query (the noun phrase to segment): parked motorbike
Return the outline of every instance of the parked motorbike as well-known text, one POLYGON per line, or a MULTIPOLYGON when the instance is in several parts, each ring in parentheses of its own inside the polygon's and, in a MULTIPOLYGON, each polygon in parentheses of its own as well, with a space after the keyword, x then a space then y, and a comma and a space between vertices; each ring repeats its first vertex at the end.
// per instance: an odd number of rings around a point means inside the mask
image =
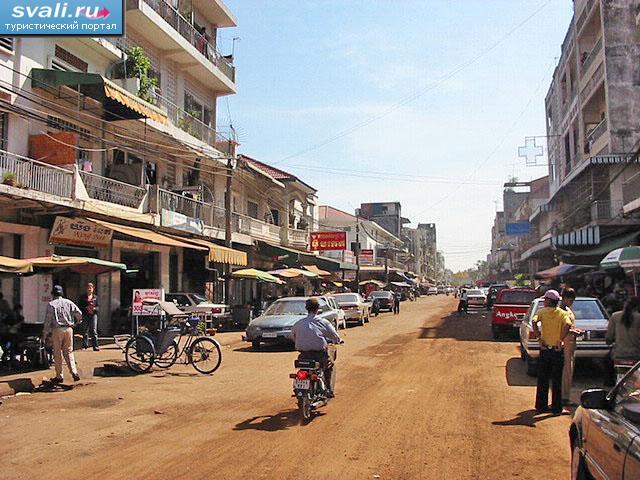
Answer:
POLYGON ((614 361, 615 383, 617 384, 633 367, 638 361, 634 359, 618 359, 614 361))
MULTIPOLYGON (((294 365, 298 371, 289 375, 293 380, 293 395, 297 400, 300 416, 303 423, 309 422, 315 410, 325 405, 329 402, 330 398, 327 394, 327 389, 324 372, 320 362, 313 360, 300 358, 295 360, 294 365)), ((330 345, 328 352, 332 361, 335 362, 336 354, 334 345, 330 345)))

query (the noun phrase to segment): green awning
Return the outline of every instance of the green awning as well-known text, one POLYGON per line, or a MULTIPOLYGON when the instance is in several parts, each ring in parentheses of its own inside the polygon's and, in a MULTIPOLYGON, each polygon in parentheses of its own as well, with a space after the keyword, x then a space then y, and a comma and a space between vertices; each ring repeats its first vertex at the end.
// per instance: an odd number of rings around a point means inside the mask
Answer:
POLYGON ((163 111, 100 75, 95 73, 75 72, 33 68, 30 74, 33 88, 38 88, 50 91, 54 88, 62 86, 67 86, 76 90, 85 95, 102 103, 104 107, 104 119, 108 121, 127 119, 149 118, 163 124, 168 124, 167 116, 163 111))
POLYGON ((266 256, 275 258, 277 257, 278 261, 286 264, 290 266, 297 264, 316 264, 315 260, 317 257, 311 253, 265 242, 259 242, 259 247, 260 253, 266 256))

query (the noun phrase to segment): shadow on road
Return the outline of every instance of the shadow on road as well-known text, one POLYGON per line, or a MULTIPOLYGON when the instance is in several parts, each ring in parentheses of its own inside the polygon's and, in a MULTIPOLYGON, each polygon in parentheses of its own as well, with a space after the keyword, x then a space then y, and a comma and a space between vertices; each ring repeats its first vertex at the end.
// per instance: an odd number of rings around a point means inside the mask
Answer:
POLYGON ((250 346, 244 346, 236 348, 232 351, 237 352, 260 353, 275 353, 290 352, 294 351, 293 344, 277 344, 273 345, 262 345, 259 350, 255 350, 250 346))
POLYGON ((31 378, 19 378, 14 380, 4 381, 0 382, 0 384, 7 384, 10 390, 14 392, 32 392, 35 390, 35 386, 31 378))
POLYGON ((556 415, 549 413, 537 413, 535 409, 529 409, 518 413, 514 418, 508 420, 498 421, 493 421, 492 424, 499 426, 525 426, 535 428, 537 423, 547 419, 556 417, 556 415))
POLYGON ((464 341, 493 341, 486 310, 479 310, 472 309, 466 314, 460 315, 456 312, 452 312, 448 315, 441 318, 439 323, 433 326, 422 327, 419 338, 424 339, 449 338, 464 341))
POLYGON ((505 373, 507 384, 510 386, 535 386, 537 382, 536 378, 526 374, 526 364, 518 357, 513 357, 508 360, 505 366, 505 373))
POLYGON ((236 425, 233 430, 237 431, 250 430, 268 431, 271 432, 286 430, 291 427, 299 425, 300 421, 298 410, 287 410, 274 415, 260 416, 255 416, 237 424, 236 425))

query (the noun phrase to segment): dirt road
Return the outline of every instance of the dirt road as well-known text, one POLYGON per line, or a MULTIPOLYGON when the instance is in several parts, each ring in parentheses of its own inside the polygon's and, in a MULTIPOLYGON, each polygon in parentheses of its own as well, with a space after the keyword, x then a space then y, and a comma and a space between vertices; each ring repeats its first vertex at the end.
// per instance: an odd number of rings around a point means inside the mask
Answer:
POLYGON ((37 394, 6 399, 0 407, 0 477, 8 479, 28 478, 227 479, 432 479, 440 479, 567 478, 569 470, 568 428, 571 417, 533 416, 534 380, 525 375, 515 342, 492 342, 486 315, 448 316, 455 306, 453 298, 440 296, 402 303, 402 315, 383 314, 368 325, 343 331, 346 343, 339 351, 336 398, 307 426, 299 425, 289 377, 296 353, 280 348, 253 353, 239 343, 225 349, 222 369, 211 377, 196 376, 188 366, 138 377, 101 378, 65 393, 37 394), (539 462, 542 455, 555 457, 554 461, 539 462))

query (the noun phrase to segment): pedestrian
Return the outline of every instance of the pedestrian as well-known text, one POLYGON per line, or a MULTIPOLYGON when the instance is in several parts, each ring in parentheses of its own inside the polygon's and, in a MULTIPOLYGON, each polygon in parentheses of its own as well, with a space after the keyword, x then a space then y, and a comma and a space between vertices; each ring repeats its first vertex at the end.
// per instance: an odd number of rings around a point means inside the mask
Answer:
POLYGON ((626 302, 623 310, 613 313, 610 319, 606 335, 606 342, 613 345, 612 354, 613 360, 640 360, 640 298, 636 297, 631 297, 626 302))
POLYGON ((571 326, 571 320, 568 313, 558 306, 561 297, 555 289, 545 291, 544 298, 544 307, 537 312, 532 321, 533 330, 540 343, 540 353, 538 361, 537 384, 535 408, 538 413, 549 411, 548 398, 548 393, 550 382, 552 391, 552 401, 551 410, 553 414, 558 415, 563 412, 562 403, 562 378, 564 359, 563 342, 571 326), (538 325, 539 321, 541 325, 541 331, 538 325))
POLYGON ((576 318, 572 308, 576 298, 576 293, 574 289, 570 288, 565 288, 562 292, 562 306, 569 316, 571 322, 571 326, 568 333, 565 338, 564 343, 564 361, 562 379, 562 403, 566 406, 575 406, 571 400, 571 392, 573 376, 575 364, 576 338, 583 332, 576 327, 576 318))
POLYGON ((457 311, 460 316, 463 312, 466 314, 468 309, 468 297, 467 290, 463 288, 460 292, 460 297, 457 311))
POLYGON ((80 380, 73 353, 73 325, 82 319, 82 312, 75 303, 68 299, 63 298, 63 288, 59 285, 54 285, 52 292, 53 299, 49 302, 45 316, 44 327, 44 335, 46 339, 50 338, 53 345, 54 361, 56 376, 52 379, 52 383, 63 383, 62 360, 63 356, 75 382, 80 380))
POLYGON ((393 304, 393 311, 394 315, 400 313, 400 293, 396 292, 394 293, 393 304))
POLYGON ((92 345, 94 351, 99 351, 97 327, 98 319, 98 299, 95 290, 95 285, 90 281, 87 285, 87 289, 85 294, 81 295, 78 305, 82 313, 83 323, 83 347, 84 349, 88 348, 88 340, 91 339, 92 345))

